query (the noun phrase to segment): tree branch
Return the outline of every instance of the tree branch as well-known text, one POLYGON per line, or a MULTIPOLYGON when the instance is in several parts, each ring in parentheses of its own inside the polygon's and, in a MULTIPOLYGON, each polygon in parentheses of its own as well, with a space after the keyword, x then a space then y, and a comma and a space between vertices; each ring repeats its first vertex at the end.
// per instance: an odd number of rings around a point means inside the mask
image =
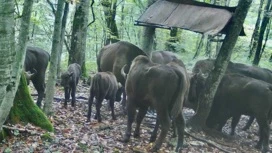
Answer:
POLYGON ((56 14, 56 11, 53 3, 49 0, 47 0, 47 2, 50 6, 54 15, 56 14))
POLYGON ((95 16, 93 8, 94 0, 92 0, 92 2, 90 6, 91 6, 92 15, 93 19, 94 20, 90 22, 87 26, 88 27, 95 22, 95 16))

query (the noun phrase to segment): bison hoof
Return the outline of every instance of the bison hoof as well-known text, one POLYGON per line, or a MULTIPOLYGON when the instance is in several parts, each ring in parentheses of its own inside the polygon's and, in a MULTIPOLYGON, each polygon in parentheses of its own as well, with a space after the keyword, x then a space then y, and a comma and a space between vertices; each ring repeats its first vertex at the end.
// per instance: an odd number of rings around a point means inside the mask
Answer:
POLYGON ((129 137, 127 136, 125 136, 122 141, 122 142, 126 143, 129 142, 129 137))
POLYGON ((134 138, 139 138, 140 136, 141 135, 137 132, 134 132, 134 136, 133 134, 134 138))
POLYGON ((262 146, 261 143, 256 143, 258 144, 254 147, 257 149, 261 149, 262 146))
POLYGON ((156 138, 156 137, 151 136, 150 138, 150 142, 155 142, 156 138))
POLYGON ((246 127, 242 128, 243 131, 247 131, 249 128, 250 127, 246 127))
POLYGON ((153 147, 152 148, 150 151, 153 152, 157 152, 159 149, 156 145, 153 147))

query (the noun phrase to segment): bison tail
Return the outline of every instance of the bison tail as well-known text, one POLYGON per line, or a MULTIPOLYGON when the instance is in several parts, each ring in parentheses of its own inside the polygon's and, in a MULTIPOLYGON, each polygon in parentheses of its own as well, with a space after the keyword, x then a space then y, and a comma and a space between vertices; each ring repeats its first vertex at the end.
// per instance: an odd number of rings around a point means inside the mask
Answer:
POLYGON ((178 84, 177 84, 178 86, 174 94, 172 99, 174 102, 173 106, 171 110, 171 115, 172 119, 176 118, 177 116, 182 110, 183 105, 187 91, 187 84, 186 79, 182 72, 178 69, 175 66, 174 70, 175 72, 178 76, 178 84))

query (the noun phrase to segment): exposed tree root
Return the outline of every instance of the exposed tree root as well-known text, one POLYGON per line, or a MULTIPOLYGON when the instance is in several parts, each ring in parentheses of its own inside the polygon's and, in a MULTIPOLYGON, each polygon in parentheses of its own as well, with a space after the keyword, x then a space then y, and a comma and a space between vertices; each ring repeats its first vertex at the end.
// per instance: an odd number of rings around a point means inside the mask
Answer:
POLYGON ((218 144, 210 140, 204 139, 206 138, 201 138, 194 135, 185 130, 186 131, 184 131, 186 135, 190 136, 195 139, 206 143, 214 147, 218 148, 218 149, 227 153, 230 153, 234 151, 229 151, 223 148, 218 144))

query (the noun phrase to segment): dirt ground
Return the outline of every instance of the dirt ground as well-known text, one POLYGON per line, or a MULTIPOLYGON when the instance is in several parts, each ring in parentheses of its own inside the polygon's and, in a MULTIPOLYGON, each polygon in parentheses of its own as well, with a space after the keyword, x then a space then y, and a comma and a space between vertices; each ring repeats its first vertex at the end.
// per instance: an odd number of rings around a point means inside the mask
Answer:
MULTIPOLYGON (((0 152, 38 152, 51 153, 82 152, 105 153, 118 153, 129 152, 146 153, 152 147, 152 143, 149 143, 150 134, 155 121, 150 113, 144 120, 142 126, 140 138, 134 138, 132 136, 129 143, 123 143, 120 141, 122 138, 126 128, 126 116, 122 115, 121 106, 117 101, 115 104, 117 120, 112 121, 110 112, 107 108, 107 102, 103 102, 101 113, 102 117, 102 123, 98 123, 95 119, 92 118, 91 122, 86 122, 88 107, 87 99, 89 95, 89 88, 80 84, 76 97, 77 97, 76 107, 72 108, 69 104, 67 109, 63 108, 63 97, 64 97, 62 88, 58 87, 55 95, 54 104, 55 114, 50 119, 53 123, 55 129, 54 133, 49 133, 50 137, 46 138, 44 136, 46 132, 29 124, 24 126, 20 125, 7 125, 19 130, 12 130, 12 136, 0 143, 0 152)), ((185 136, 185 143, 182 152, 185 153, 211 153, 224 152, 218 148, 220 148, 230 152, 243 152, 245 153, 260 152, 254 148, 259 138, 258 135, 258 126, 255 121, 248 131, 242 131, 242 128, 245 124, 248 118, 249 117, 243 116, 240 121, 237 127, 235 136, 226 139, 220 138, 213 138, 203 133, 188 132, 197 138, 195 138, 187 134, 185 136), (215 143, 218 147, 214 147, 215 143)), ((159 152, 162 153, 169 153, 174 152, 176 144, 176 138, 171 138, 172 131, 169 131, 165 142, 159 152)), ((184 108, 183 112, 186 119, 190 118, 195 113, 192 109, 184 108)), ((223 132, 226 136, 230 132, 229 123, 223 128, 223 132)), ((95 108, 93 105, 93 115, 95 112, 95 108)), ((33 88, 32 92, 36 92, 33 88)), ((33 99, 38 98, 34 96, 33 99)))

